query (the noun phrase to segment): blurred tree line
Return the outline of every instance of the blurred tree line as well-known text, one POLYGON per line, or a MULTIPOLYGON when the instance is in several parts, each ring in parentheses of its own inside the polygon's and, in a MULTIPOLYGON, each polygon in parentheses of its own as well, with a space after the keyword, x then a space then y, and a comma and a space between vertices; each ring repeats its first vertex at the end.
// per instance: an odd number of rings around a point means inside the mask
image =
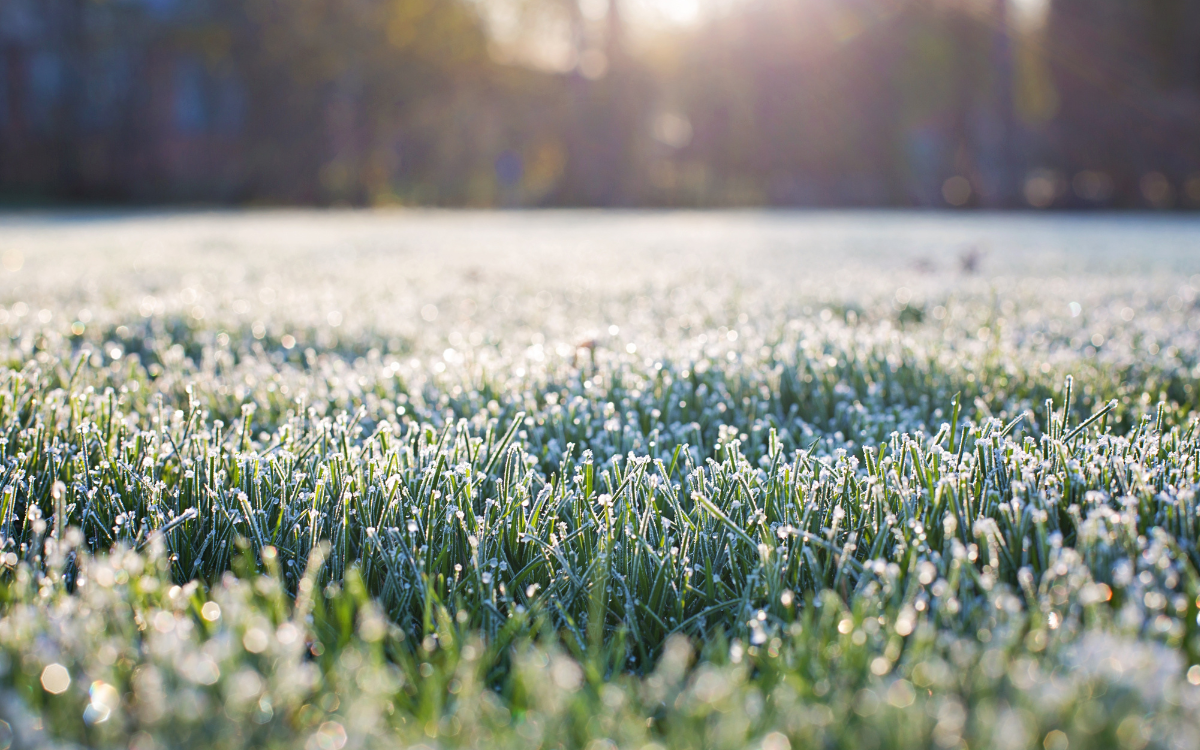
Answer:
POLYGON ((181 201, 320 204, 784 206, 897 205, 1020 207, 1200 207, 1200 3, 1184 0, 737 0, 693 26, 650 29, 631 24, 622 0, 0 0, 0 195, 9 201, 181 201))

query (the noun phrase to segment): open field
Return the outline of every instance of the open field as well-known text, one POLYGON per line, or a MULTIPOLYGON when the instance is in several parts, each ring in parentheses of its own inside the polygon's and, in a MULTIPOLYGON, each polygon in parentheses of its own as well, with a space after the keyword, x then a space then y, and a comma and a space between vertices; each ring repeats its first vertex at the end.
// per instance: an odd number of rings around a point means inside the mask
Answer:
POLYGON ((0 737, 14 746, 163 747, 699 747, 1182 748, 1200 745, 1200 562, 1196 495, 1200 457, 1200 221, 1180 218, 845 214, 329 214, 11 215, 0 219, 0 737))

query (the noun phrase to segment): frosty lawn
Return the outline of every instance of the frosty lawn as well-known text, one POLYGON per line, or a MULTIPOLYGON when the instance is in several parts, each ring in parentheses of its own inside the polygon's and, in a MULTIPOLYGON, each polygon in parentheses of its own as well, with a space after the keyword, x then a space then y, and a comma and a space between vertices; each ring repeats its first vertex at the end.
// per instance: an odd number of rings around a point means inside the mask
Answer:
MULTIPOLYGON (((0 739, 21 747, 70 742, 96 747, 438 747, 1192 747, 1200 740, 1197 514, 1198 278, 1183 257, 1089 260, 1063 252, 1020 262, 996 259, 983 277, 948 250, 932 259, 850 248, 839 261, 823 253, 708 247, 677 257, 680 226, 658 228, 667 253, 618 247, 583 267, 533 270, 549 251, 490 246, 484 234, 436 259, 388 248, 397 236, 368 225, 345 246, 247 249, 268 235, 310 220, 284 216, 199 224, 196 217, 139 219, 85 238, 24 227, 21 270, 7 272, 0 314, 3 563, 0 630, 0 739)), ((530 218, 523 231, 575 241, 554 216, 530 218)), ((428 243, 448 217, 403 220, 428 243)))

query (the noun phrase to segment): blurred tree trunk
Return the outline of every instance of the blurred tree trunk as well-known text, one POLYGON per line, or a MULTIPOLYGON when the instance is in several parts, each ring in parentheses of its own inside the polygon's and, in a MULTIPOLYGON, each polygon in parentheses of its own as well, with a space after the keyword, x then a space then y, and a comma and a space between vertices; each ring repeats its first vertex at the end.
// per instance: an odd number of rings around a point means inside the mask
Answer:
POLYGON ((623 66, 624 46, 624 37, 623 20, 619 0, 609 0, 608 5, 606 21, 605 52, 611 67, 623 66))
POLYGON ((63 93, 57 129, 60 142, 58 146, 59 189, 68 199, 79 199, 85 192, 82 176, 80 144, 82 118, 87 104, 85 74, 84 70, 88 44, 84 15, 86 0, 68 0, 64 8, 62 33, 64 44, 63 77, 63 93))
POLYGON ((1016 147, 1016 122, 1014 106, 1014 76, 1012 30, 1009 9, 1009 0, 994 0, 993 13, 994 26, 992 52, 992 66, 994 79, 992 108, 995 113, 999 130, 995 163, 995 187, 993 196, 985 196, 985 206, 1002 208, 1014 207, 1019 204, 1019 191, 1018 184, 1022 170, 1021 157, 1016 147))

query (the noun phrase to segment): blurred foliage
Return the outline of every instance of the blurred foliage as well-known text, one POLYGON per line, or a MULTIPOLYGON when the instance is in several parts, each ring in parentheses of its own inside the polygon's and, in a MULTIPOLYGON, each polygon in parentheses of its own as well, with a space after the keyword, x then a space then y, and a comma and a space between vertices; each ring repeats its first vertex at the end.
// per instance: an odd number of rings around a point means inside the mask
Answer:
POLYGON ((126 2, 0 0, 10 30, 0 36, 0 191, 14 199, 202 200, 372 204, 517 205, 800 205, 1141 206, 1200 207, 1200 9, 1180 0, 1056 0, 1016 4, 1001 0, 743 0, 691 26, 659 29, 634 25, 622 3, 567 0, 299 0, 230 0, 126 2))

